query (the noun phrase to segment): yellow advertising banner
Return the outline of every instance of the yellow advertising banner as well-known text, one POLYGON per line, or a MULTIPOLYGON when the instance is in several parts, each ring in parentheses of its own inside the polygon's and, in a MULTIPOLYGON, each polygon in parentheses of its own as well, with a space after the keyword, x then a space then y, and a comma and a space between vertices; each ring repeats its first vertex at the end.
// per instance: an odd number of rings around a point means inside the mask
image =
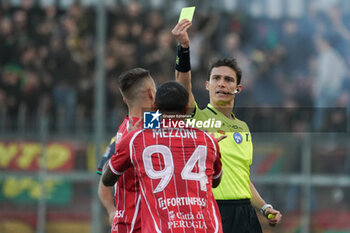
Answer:
POLYGON ((74 161, 74 153, 73 146, 68 143, 48 143, 44 151, 42 144, 35 142, 0 142, 0 169, 11 170, 30 170, 32 171, 39 170, 41 166, 47 170, 54 171, 70 171, 73 169, 74 161))

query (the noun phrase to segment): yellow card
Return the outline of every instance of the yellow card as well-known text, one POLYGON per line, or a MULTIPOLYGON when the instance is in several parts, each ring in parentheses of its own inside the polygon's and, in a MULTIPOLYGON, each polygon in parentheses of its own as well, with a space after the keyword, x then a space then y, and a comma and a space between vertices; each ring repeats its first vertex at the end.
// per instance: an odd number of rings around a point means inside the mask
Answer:
POLYGON ((179 22, 184 19, 189 19, 187 20, 192 21, 195 9, 195 6, 191 7, 188 7, 182 8, 179 19, 178 23, 179 22))

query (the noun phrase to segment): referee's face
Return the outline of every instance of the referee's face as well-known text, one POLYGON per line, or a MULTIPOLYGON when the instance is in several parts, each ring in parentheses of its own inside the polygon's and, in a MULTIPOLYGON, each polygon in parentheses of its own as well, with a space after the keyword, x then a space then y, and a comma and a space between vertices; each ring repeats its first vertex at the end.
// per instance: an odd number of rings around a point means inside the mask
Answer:
POLYGON ((211 72, 210 76, 209 81, 206 82, 206 87, 208 91, 209 89, 210 103, 214 106, 222 106, 233 107, 234 95, 234 91, 238 88, 237 83, 237 77, 235 71, 229 67, 225 66, 221 66, 219 67, 214 67, 211 72))

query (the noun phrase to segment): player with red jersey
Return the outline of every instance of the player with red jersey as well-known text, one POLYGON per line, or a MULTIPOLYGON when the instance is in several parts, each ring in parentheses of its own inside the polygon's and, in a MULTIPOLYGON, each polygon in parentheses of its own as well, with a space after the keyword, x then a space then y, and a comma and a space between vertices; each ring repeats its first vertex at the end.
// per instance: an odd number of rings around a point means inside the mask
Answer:
MULTIPOLYGON (((114 185, 114 190, 113 197, 109 188, 104 186, 101 181, 99 182, 98 193, 100 199, 102 203, 106 209, 109 215, 109 219, 113 229, 119 229, 123 224, 123 229, 126 228, 132 228, 127 226, 132 224, 132 217, 137 213, 136 206, 139 201, 140 197, 138 181, 134 171, 131 168, 130 171, 126 172, 122 177, 121 181, 114 185), (128 179, 128 183, 124 182, 128 179), (124 224, 125 223, 131 223, 129 224, 124 224)), ((103 156, 100 160, 97 169, 96 173, 102 175, 102 169, 104 165, 112 156, 115 152, 115 147, 123 137, 128 133, 127 129, 129 128, 129 116, 126 116, 121 124, 115 137, 113 137, 103 156)), ((130 122, 138 122, 138 118, 132 117, 133 121, 130 122)), ((129 229, 125 229, 125 232, 131 232, 127 230, 129 229)))
MULTIPOLYGON (((136 68, 121 74, 118 79, 120 90, 123 96, 124 101, 128 106, 129 117, 127 115, 119 128, 115 138, 115 148, 109 148, 109 153, 105 153, 104 157, 100 160, 98 171, 113 154, 118 147, 121 139, 126 136, 130 125, 135 124, 142 115, 143 109, 152 109, 154 101, 155 91, 155 83, 147 70, 140 68, 136 68)), ((131 233, 140 232, 141 228, 141 223, 139 211, 140 203, 140 195, 139 184, 134 169, 129 169, 120 177, 120 182, 116 183, 114 195, 115 199, 115 208, 114 208, 114 203, 107 199, 100 193, 106 193, 111 191, 101 183, 99 186, 99 194, 101 201, 109 212, 115 209, 113 216, 112 233, 116 233, 120 232, 125 233, 131 233)))
MULTIPOLYGON (((140 216, 138 212, 139 211, 140 197, 141 199, 138 180, 134 169, 130 169, 126 171, 120 179, 120 183, 116 183, 115 188, 114 196, 116 209, 112 226, 112 233, 123 232, 127 233, 130 232, 139 232, 141 227, 141 223, 140 216)), ((117 133, 116 137, 115 148, 117 148, 119 143, 121 139, 127 135, 130 122, 128 116, 126 116, 123 122, 120 126, 117 133)), ((132 117, 133 121, 131 122, 135 122, 139 119, 136 117, 132 117)))
MULTIPOLYGON (((128 168, 135 169, 139 180, 142 194, 141 207, 142 232, 182 232, 208 232, 222 232, 221 219, 212 191, 212 186, 217 186, 221 178, 221 164, 218 144, 215 139, 205 132, 198 129, 184 126, 186 127, 178 128, 142 129, 129 134, 121 140, 116 152, 109 162, 109 166, 105 166, 102 179, 105 185, 113 185, 128 168)), ((183 114, 186 110, 186 105, 188 101, 188 94, 185 88, 176 82, 168 82, 159 87, 156 96, 156 105, 161 112, 183 114)))

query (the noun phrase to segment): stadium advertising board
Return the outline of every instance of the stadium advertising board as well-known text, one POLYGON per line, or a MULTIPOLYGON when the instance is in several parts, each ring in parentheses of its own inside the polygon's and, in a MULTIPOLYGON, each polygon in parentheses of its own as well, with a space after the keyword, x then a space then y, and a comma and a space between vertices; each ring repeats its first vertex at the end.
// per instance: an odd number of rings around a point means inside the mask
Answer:
MULTIPOLYGON (((68 143, 49 142, 45 148, 39 142, 22 142, 4 141, 0 143, 0 171, 12 171, 16 172, 21 171, 38 171, 42 168, 48 171, 68 172, 73 171, 75 155, 73 145, 68 143)), ((41 198, 45 197, 47 202, 53 204, 68 204, 72 197, 72 191, 71 182, 63 179, 46 179, 42 182, 36 173, 31 174, 33 175, 23 176, 10 175, 0 178, 0 202, 12 201, 18 203, 35 203, 41 198)))
POLYGON ((48 203, 53 204, 68 204, 72 197, 72 190, 71 183, 62 179, 46 179, 41 183, 38 178, 32 177, 22 177, 10 176, 0 180, 0 203, 3 202, 12 201, 18 204, 21 203, 35 203, 41 198, 45 198, 48 203))
POLYGON ((67 143, 58 143, 52 142, 48 144, 45 150, 41 144, 37 142, 0 142, 0 170, 13 170, 34 171, 39 170, 41 163, 42 167, 49 171, 70 171, 73 169, 74 153, 72 145, 67 143), (44 156, 41 156, 42 152, 44 156))

